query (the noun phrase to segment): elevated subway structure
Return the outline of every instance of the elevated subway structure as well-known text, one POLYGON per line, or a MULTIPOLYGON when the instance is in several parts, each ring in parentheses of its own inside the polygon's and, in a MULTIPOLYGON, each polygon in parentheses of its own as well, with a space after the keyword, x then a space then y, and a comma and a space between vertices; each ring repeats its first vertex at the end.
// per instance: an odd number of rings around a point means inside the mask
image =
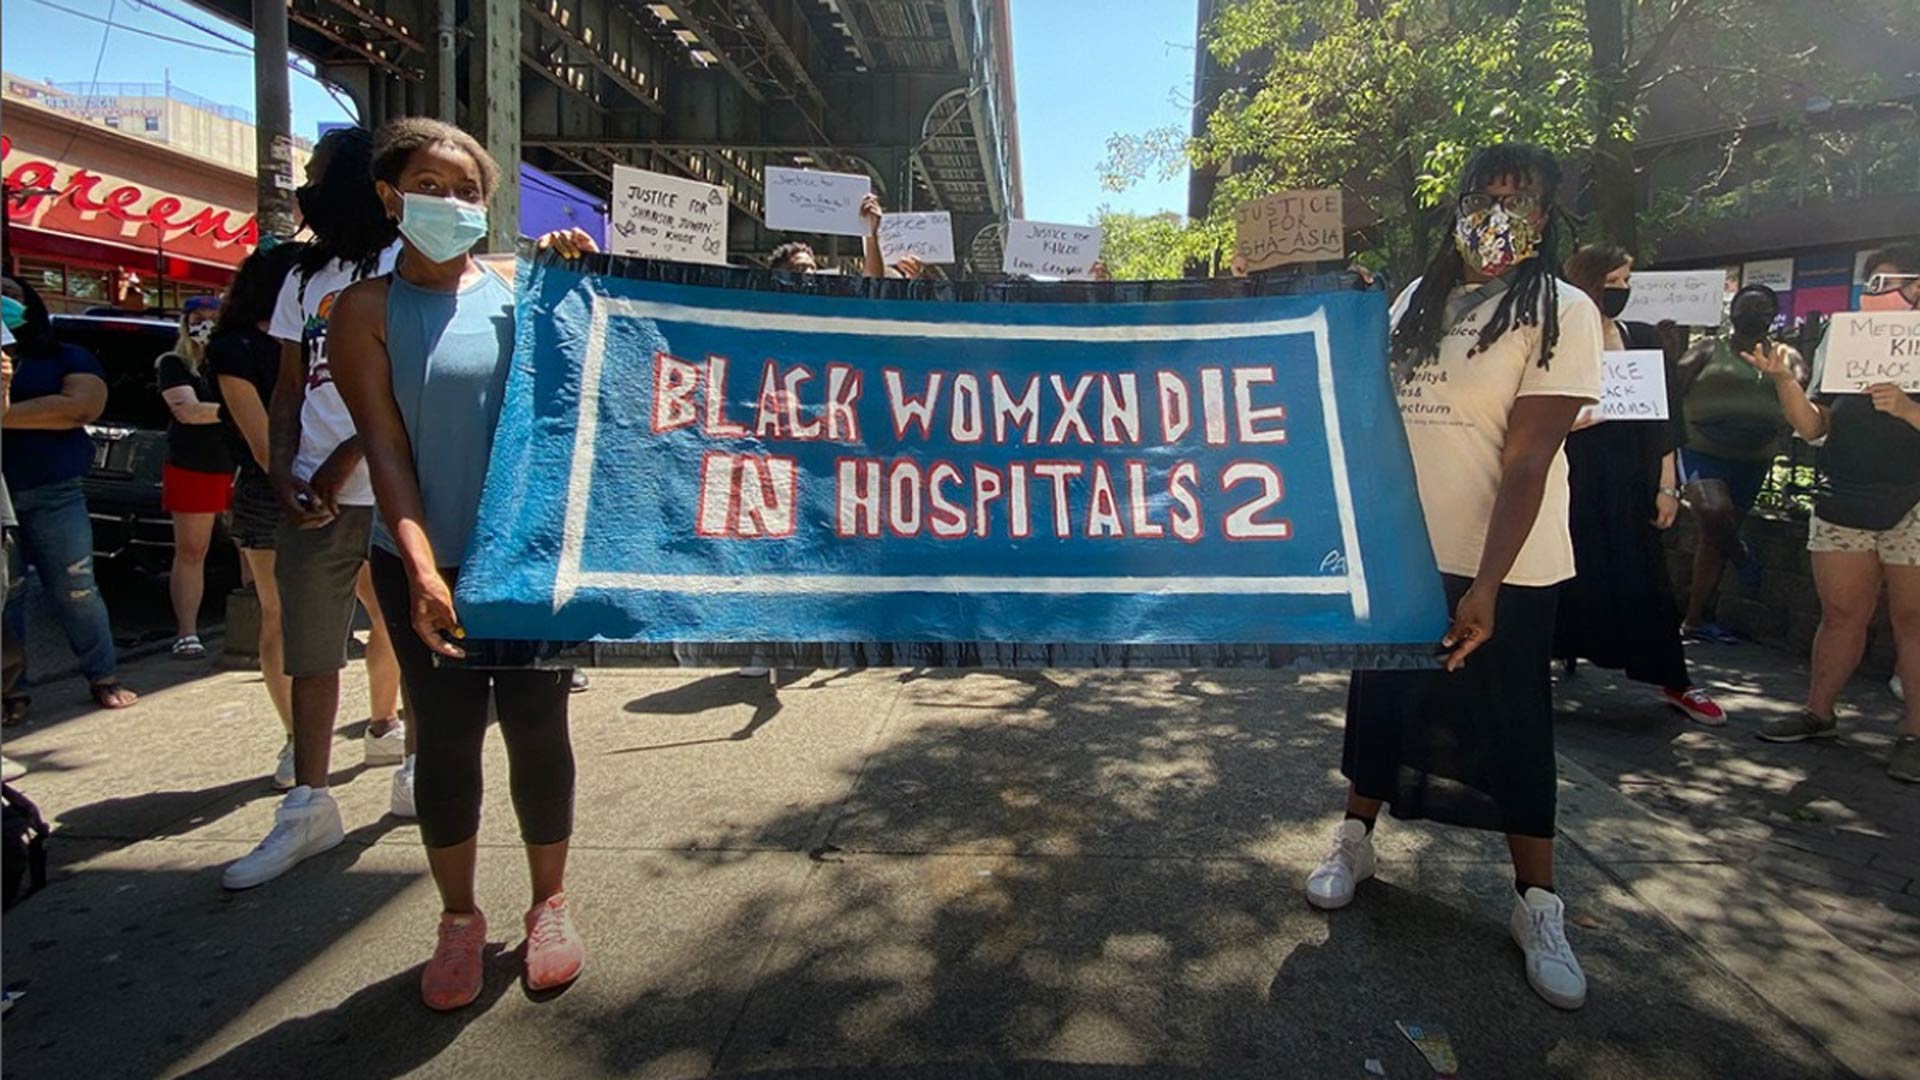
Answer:
MULTIPOLYGON (((352 97, 369 126, 403 115, 440 116, 468 129, 503 163, 522 159, 597 193, 610 194, 613 165, 624 164, 724 185, 730 198, 729 258, 756 263, 783 239, 809 238, 824 257, 858 255, 858 239, 770 232, 763 224, 762 177, 769 164, 866 173, 889 210, 947 210, 953 215, 958 275, 999 272, 1001 221, 1021 215, 1019 145, 1006 0, 288 0, 288 44, 352 97)), ((512 169, 494 208, 496 248, 517 233, 518 182, 512 169)), ((250 0, 193 0, 200 7, 238 24, 253 24, 250 0)))

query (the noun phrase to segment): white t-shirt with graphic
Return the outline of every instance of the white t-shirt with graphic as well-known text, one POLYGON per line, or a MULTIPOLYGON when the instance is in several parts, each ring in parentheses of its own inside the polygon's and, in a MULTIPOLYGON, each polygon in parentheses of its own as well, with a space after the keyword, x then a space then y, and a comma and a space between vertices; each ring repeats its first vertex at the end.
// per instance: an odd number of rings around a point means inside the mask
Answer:
MULTIPOLYGON (((1520 397, 1561 396, 1598 402, 1601 394, 1604 342, 1601 317, 1593 302, 1573 284, 1558 282, 1559 338, 1547 368, 1538 365, 1540 328, 1532 324, 1509 329, 1486 350, 1470 357, 1483 324, 1495 312, 1497 297, 1476 307, 1444 333, 1438 356, 1416 368, 1398 390, 1401 413, 1415 465, 1419 494, 1440 571, 1471 578, 1478 572, 1502 472, 1502 453, 1512 407, 1520 397)), ((1539 514, 1504 583, 1523 586, 1548 586, 1574 577, 1576 568, 1569 528, 1568 466, 1563 448, 1552 461, 1539 514)), ((1391 318, 1397 323, 1417 285, 1417 279, 1395 302, 1391 318)))
MULTIPOLYGON (((305 342, 308 367, 304 403, 301 414, 301 440, 292 471, 302 480, 308 480, 340 444, 355 434, 354 423, 332 379, 327 350, 327 323, 339 294, 362 277, 354 267, 336 258, 311 275, 303 276, 297 268, 288 274, 278 297, 268 331, 276 339, 297 344, 305 342)), ((363 459, 336 495, 340 505, 373 506, 375 502, 368 469, 363 459)), ((403 246, 397 241, 379 257, 375 275, 390 273, 403 246)))

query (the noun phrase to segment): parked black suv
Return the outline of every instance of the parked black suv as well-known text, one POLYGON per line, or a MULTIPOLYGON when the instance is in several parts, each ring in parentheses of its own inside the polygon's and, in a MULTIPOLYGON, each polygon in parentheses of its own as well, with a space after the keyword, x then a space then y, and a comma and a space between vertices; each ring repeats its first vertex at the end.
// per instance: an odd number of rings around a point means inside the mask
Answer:
MULTIPOLYGON (((170 515, 162 508, 161 487, 170 412, 157 386, 156 359, 173 347, 178 323, 168 318, 137 314, 52 315, 52 325, 59 340, 89 350, 105 368, 109 399, 101 417, 87 428, 94 444, 93 466, 83 483, 93 527, 96 559, 109 560, 111 565, 149 575, 166 571, 172 560, 172 525, 170 515)), ((210 569, 234 562, 231 548, 218 536, 209 556, 210 569)))

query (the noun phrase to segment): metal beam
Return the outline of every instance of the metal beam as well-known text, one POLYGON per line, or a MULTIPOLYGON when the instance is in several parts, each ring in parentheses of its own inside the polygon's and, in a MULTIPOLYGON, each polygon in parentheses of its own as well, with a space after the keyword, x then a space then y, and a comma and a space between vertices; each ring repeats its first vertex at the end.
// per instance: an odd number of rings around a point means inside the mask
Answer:
POLYGON ((736 8, 744 6, 747 16, 761 35, 763 44, 782 60, 795 82, 811 101, 817 110, 824 112, 827 107, 826 99, 801 60, 766 11, 760 0, 732 0, 736 8))
POLYGON ((411 81, 423 79, 425 74, 417 70, 409 68, 373 50, 370 46, 349 39, 318 15, 290 8, 289 20, 318 34, 330 42, 359 56, 373 66, 395 77, 411 81))
POLYGON ((388 37, 413 51, 424 53, 428 50, 425 43, 413 35, 409 29, 396 23, 389 17, 361 4, 356 0, 325 0, 329 4, 356 17, 361 26, 388 37))
POLYGON ((583 40, 577 33, 560 23, 547 9, 536 2, 523 5, 523 11, 531 15, 536 22, 562 38, 576 51, 585 55, 594 67, 609 79, 656 114, 665 116, 665 109, 647 88, 620 71, 597 49, 583 40))
POLYGON ((721 47, 717 34, 702 18, 694 13, 689 0, 663 0, 676 19, 698 38, 702 47, 713 53, 720 66, 731 74, 744 91, 757 103, 766 104, 766 98, 761 88, 735 61, 728 51, 721 47))
POLYGON ((848 35, 862 63, 870 72, 878 66, 876 56, 868 39, 864 27, 860 24, 859 13, 863 5, 857 0, 839 0, 838 8, 848 35))
POLYGON ((572 84, 563 76, 551 68, 548 61, 532 50, 523 42, 521 46, 520 53, 523 64, 552 83, 563 92, 577 99, 587 107, 604 116, 608 113, 608 109, 572 84))
POLYGON ((523 145, 541 147, 568 146, 610 150, 631 149, 654 151, 708 151, 731 150, 742 153, 788 154, 851 154, 856 155, 902 149, 898 144, 871 143, 844 145, 829 145, 817 143, 762 143, 739 141, 679 141, 644 138, 596 137, 529 133, 523 137, 523 145))
POLYGON ((488 155, 503 166, 500 184, 491 201, 486 250, 496 253, 512 252, 517 242, 519 229, 519 164, 522 160, 521 141, 521 89, 523 50, 519 0, 471 0, 469 7, 469 52, 474 63, 469 82, 469 106, 468 129, 478 136, 488 155))

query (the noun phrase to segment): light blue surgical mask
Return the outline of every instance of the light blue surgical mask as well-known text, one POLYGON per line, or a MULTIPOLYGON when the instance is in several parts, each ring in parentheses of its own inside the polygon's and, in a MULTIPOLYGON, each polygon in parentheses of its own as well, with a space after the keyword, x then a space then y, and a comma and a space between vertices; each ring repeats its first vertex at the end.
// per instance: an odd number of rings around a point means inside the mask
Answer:
POLYGON ((398 229, 419 253, 433 263, 447 263, 465 254, 488 232, 487 208, 454 199, 411 193, 403 195, 403 212, 398 229))
POLYGON ((0 321, 4 321, 4 325, 10 329, 19 329, 26 320, 26 305, 21 301, 9 296, 0 296, 0 321))

